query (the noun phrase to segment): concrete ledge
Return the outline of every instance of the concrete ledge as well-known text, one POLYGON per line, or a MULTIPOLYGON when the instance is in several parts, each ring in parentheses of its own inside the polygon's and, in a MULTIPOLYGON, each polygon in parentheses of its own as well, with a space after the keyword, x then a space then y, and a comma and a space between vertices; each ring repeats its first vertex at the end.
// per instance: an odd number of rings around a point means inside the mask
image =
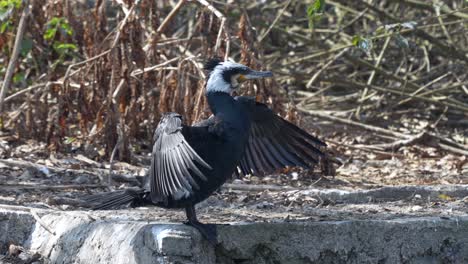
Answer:
POLYGON ((375 202, 386 202, 413 199, 416 195, 420 199, 430 199, 435 200, 440 199, 440 195, 453 198, 461 198, 468 197, 468 185, 437 185, 433 186, 389 186, 368 190, 359 190, 347 191, 336 189, 315 189, 300 191, 309 196, 315 195, 319 196, 324 200, 334 203, 361 204, 375 202))
MULTIPOLYGON (((308 222, 240 223, 229 225, 218 225, 218 232, 220 244, 215 248, 205 242, 196 230, 182 224, 160 223, 120 219, 100 220, 102 214, 79 211, 69 212, 37 209, 34 216, 27 207, 12 207, 6 210, 4 206, 0 211, 0 248, 4 253, 8 243, 15 243, 40 254, 50 263, 179 263, 366 263, 468 263, 468 217, 445 218, 437 217, 405 218, 386 220, 363 220, 308 222)), ((114 215, 120 212, 107 212, 114 215)))

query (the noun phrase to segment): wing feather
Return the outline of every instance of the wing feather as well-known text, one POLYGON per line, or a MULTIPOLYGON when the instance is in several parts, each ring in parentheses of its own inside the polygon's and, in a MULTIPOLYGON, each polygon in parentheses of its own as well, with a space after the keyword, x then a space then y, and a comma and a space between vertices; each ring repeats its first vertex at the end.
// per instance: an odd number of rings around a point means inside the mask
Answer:
POLYGON ((250 146, 252 146, 252 149, 255 153, 259 162, 259 169, 262 171, 267 171, 270 166, 267 162, 264 156, 265 153, 261 150, 259 145, 258 144, 258 139, 253 137, 250 143, 250 146))
POLYGON ((250 145, 248 145, 246 146, 245 155, 245 159, 244 159, 247 164, 247 165, 253 173, 257 173, 258 172, 258 168, 257 168, 253 157, 251 153, 251 149, 250 145))
POLYGON ((207 179, 195 164, 192 160, 192 155, 190 155, 190 152, 186 149, 185 149, 180 153, 183 155, 185 163, 187 164, 188 169, 195 173, 198 176, 202 179, 206 181, 207 179))
POLYGON ((172 161, 172 156, 171 154, 172 150, 168 150, 166 154, 166 162, 168 169, 169 174, 174 176, 169 178, 171 179, 173 184, 173 188, 172 190, 173 192, 182 187, 183 187, 182 184, 179 179, 179 176, 175 170, 174 165, 173 163, 177 161, 173 160, 172 161))
POLYGON ((171 198, 177 200, 191 194, 194 188, 199 189, 199 182, 208 180, 202 171, 202 168, 207 169, 212 169, 210 165, 204 161, 194 149, 190 145, 182 132, 183 128, 181 116, 175 113, 166 113, 162 118, 155 132, 151 166, 150 171, 150 182, 151 198, 153 202, 164 202, 171 198))
POLYGON ((300 166, 306 168, 310 168, 317 164, 323 155, 322 148, 326 147, 325 143, 277 115, 265 105, 257 102, 256 103, 254 98, 244 97, 236 97, 237 102, 241 104, 247 112, 252 121, 251 128, 248 141, 243 158, 239 164, 240 170, 244 175, 247 173, 270 173, 278 169, 290 166, 300 166))
POLYGON ((173 150, 169 153, 171 153, 171 160, 172 160, 171 164, 174 175, 177 175, 177 179, 179 182, 181 186, 188 190, 192 190, 192 187, 186 178, 190 177, 189 173, 185 174, 184 173, 181 168, 181 164, 183 164, 183 162, 176 153, 180 152, 177 150, 173 150), (188 175, 185 178, 184 175, 188 175))
POLYGON ((182 156, 180 151, 179 151, 176 153, 178 157, 178 160, 180 160, 180 168, 182 172, 182 175, 187 175, 187 180, 191 183, 189 184, 195 188, 195 189, 199 189, 200 188, 199 186, 192 177, 190 173, 187 168, 188 168, 188 166, 184 159, 182 156))
POLYGON ((252 172, 251 170, 246 163, 246 160, 245 159, 241 159, 240 163, 241 173, 244 175, 251 174, 252 172))

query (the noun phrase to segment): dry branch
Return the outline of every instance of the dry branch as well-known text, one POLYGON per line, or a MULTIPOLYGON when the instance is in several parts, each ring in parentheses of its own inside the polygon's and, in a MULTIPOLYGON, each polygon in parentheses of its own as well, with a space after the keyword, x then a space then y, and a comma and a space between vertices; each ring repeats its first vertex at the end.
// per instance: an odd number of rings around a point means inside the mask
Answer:
POLYGON ((440 100, 434 99, 420 95, 413 95, 397 90, 389 88, 382 87, 374 85, 369 85, 361 83, 349 81, 341 80, 330 80, 336 84, 351 86, 358 87, 362 89, 367 87, 381 92, 390 93, 397 95, 405 96, 406 97, 423 101, 441 105, 443 106, 461 110, 468 113, 468 105, 460 102, 450 103, 445 102, 440 100))
POLYGON ((464 155, 468 155, 468 148, 464 147, 460 149, 440 142, 440 136, 435 136, 424 132, 417 135, 408 135, 386 129, 354 121, 333 116, 322 112, 316 111, 312 111, 305 109, 301 107, 298 107, 298 111, 299 110, 310 115, 314 116, 357 127, 376 133, 394 137, 398 140, 390 144, 373 145, 372 147, 376 149, 388 150, 395 149, 395 150, 403 146, 419 143, 431 141, 430 145, 437 144, 441 148, 455 153, 464 155))
POLYGON ((364 124, 359 122, 341 118, 322 112, 318 111, 314 111, 308 110, 302 107, 298 107, 298 111, 299 110, 312 116, 323 118, 328 120, 362 128, 366 130, 380 134, 382 134, 396 138, 404 138, 408 139, 412 137, 408 135, 407 135, 394 131, 366 124, 364 124))
POLYGON ((434 138, 429 134, 424 131, 408 139, 397 140, 397 141, 387 144, 380 144, 372 145, 372 147, 379 148, 386 151, 396 151, 402 147, 404 146, 408 146, 416 144, 424 143, 434 138))
POLYGON ((179 1, 176 5, 167 16, 163 21, 159 27, 158 26, 157 32, 161 34, 162 33, 163 33, 166 28, 169 24, 170 21, 176 16, 178 12, 183 6, 187 1, 188 0, 179 0, 179 1))
MULTIPOLYGON (((0 159, 0 163, 11 167, 30 168, 34 168, 38 170, 46 169, 53 173, 63 173, 68 172, 76 174, 87 174, 96 176, 102 180, 105 176, 109 177, 108 170, 103 169, 99 168, 94 168, 86 170, 84 169, 73 169, 63 168, 52 166, 41 165, 31 162, 21 160, 5 159, 0 159)), ((130 183, 134 185, 140 185, 140 182, 133 176, 129 176, 113 173, 112 176, 112 180, 119 182, 125 182, 130 183)), ((98 188, 103 185, 81 185, 85 188, 98 188)), ((80 188, 78 187, 66 187, 69 186, 76 186, 74 185, 68 185, 63 187, 53 187, 56 188, 80 188)), ((2 186, 8 186, 7 184, 2 186)), ((33 187, 36 188, 37 186, 33 187)))
POLYGON ((137 69, 131 72, 130 76, 135 77, 141 75, 145 73, 153 71, 168 65, 180 59, 180 57, 175 57, 157 65, 156 65, 142 69, 137 69))
POLYGON ((199 3, 207 8, 220 20, 220 24, 218 33, 214 50, 216 52, 219 48, 221 44, 222 33, 224 32, 224 33, 226 37, 226 43, 225 58, 226 60, 229 56, 230 50, 230 37, 229 32, 226 25, 226 18, 223 14, 207 1, 205 0, 197 0, 199 3))
POLYGON ((292 0, 288 0, 282 9, 281 9, 276 17, 272 23, 265 32, 259 39, 258 42, 261 43, 262 41, 269 33, 270 32, 281 17, 290 4, 292 0))
MULTIPOLYGON (((13 74, 22 73, 28 78, 17 85, 23 88, 2 100, 10 106, 5 119, 6 133, 22 140, 33 139, 47 142, 49 149, 67 152, 76 147, 97 160, 106 160, 113 154, 129 160, 133 151, 146 152, 154 129, 162 112, 175 111, 185 116, 188 124, 208 116, 203 90, 205 74, 202 69, 202 60, 215 55, 247 63, 254 68, 264 68, 275 72, 275 79, 249 85, 240 94, 254 95, 294 121, 295 114, 293 102, 299 102, 300 108, 329 110, 346 115, 357 112, 368 119, 385 118, 385 126, 397 126, 411 121, 410 127, 419 121, 436 124, 443 138, 431 134, 432 140, 436 137, 440 148, 459 153, 466 151, 464 130, 465 124, 467 87, 466 60, 460 59, 468 40, 466 33, 467 9, 457 0, 451 5, 442 5, 438 11, 433 4, 418 0, 401 0, 381 5, 376 2, 358 1, 352 4, 341 1, 325 1, 333 8, 326 8, 312 30, 308 27, 306 10, 311 1, 242 1, 236 4, 205 0, 151 1, 134 2, 119 0, 112 2, 98 1, 93 9, 76 9, 74 1, 67 1, 67 10, 61 10, 60 1, 45 0, 51 8, 44 9, 32 2, 33 19, 28 19, 25 36, 33 41, 33 48, 26 58, 19 57, 13 74), (43 36, 49 18, 62 16, 66 16, 74 33, 66 39, 77 46, 76 56, 66 57, 62 63, 55 64, 53 42, 45 43, 43 36), (353 41, 356 36, 372 41, 372 49, 364 52, 353 41), (417 22, 413 29, 401 24, 405 22, 417 22), (123 130, 124 138, 119 137, 117 127, 123 130), (397 18, 394 10, 405 10, 397 18), (76 140, 77 144, 64 143, 68 139, 76 140), (243 16, 240 24, 236 14, 243 16), (460 10, 451 10, 460 5, 460 10)), ((405 136, 375 130, 379 137, 394 141, 389 149, 412 143, 420 129, 410 130, 405 136)), ((15 31, 0 35, 0 46, 12 51, 15 31)), ((383 151, 384 147, 366 146, 364 141, 361 149, 389 156, 398 154, 383 151)), ((14 61, 2 54, 0 61, 14 61)), ((331 136, 330 141, 347 141, 331 136)), ((57 35, 56 41, 64 41, 65 37, 57 35)), ((100 175, 109 175, 105 169, 100 175)))
POLYGON ((4 104, 4 100, 7 93, 9 89, 13 75, 17 62, 20 51, 24 33, 26 28, 27 18, 29 15, 29 1, 25 0, 23 3, 24 7, 21 16, 13 48, 12 54, 10 58, 2 86, 0 92, 0 114, 3 113, 4 104))

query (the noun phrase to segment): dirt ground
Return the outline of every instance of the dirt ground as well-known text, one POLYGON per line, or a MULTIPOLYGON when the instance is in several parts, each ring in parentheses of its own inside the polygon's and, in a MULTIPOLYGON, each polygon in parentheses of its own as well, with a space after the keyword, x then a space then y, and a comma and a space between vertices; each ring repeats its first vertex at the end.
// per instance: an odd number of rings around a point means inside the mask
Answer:
MULTIPOLYGON (((343 164, 336 167, 336 176, 323 176, 317 167, 313 172, 291 167, 273 175, 259 176, 249 175, 241 179, 233 179, 197 207, 198 218, 201 222, 223 224, 248 222, 321 221, 336 221, 382 219, 394 219, 435 216, 445 220, 468 215, 468 157, 421 144, 410 144, 392 152, 377 151, 368 147, 377 142, 388 142, 368 132, 348 126, 311 118, 303 118, 301 125, 311 132, 317 132, 321 138, 326 140, 333 154, 343 164)), ((91 212, 83 202, 82 197, 109 190, 108 180, 110 163, 106 161, 98 162, 88 157, 86 151, 79 149, 73 153, 50 155, 44 144, 33 141, 22 141, 4 134, 0 140, 0 209, 14 210, 16 206, 45 209, 41 214, 74 211, 104 220, 129 220, 153 222, 184 222, 186 218, 183 210, 169 210, 153 207, 120 210, 115 212, 97 211, 91 212)), ((140 155, 134 155, 132 164, 116 161, 113 166, 113 180, 110 186, 115 189, 139 186, 147 172, 149 161, 148 153, 142 150, 140 155)), ((13 254, 16 245, 10 245, 9 254, 0 256, 0 263, 28 263, 32 260, 41 259, 41 256, 21 248, 20 255, 13 254)))
MULTIPOLYGON (((344 126, 339 129, 333 128, 330 122, 305 118, 302 123, 307 123, 309 131, 320 131, 320 137, 327 141, 334 154, 344 164, 337 167, 336 176, 322 176, 319 170, 309 171, 291 168, 273 175, 261 176, 248 176, 242 179, 235 179, 199 206, 200 219, 204 221, 221 222, 297 220, 327 220, 379 218, 391 218, 403 216, 456 215, 466 214, 468 197, 457 197, 441 194, 434 199, 425 199, 415 194, 404 199, 396 197, 393 201, 346 203, 338 202, 328 199, 324 200, 318 195, 311 195, 307 190, 312 189, 322 191, 333 189, 351 192, 376 189, 387 186, 429 186, 462 185, 468 184, 468 161, 466 156, 453 154, 439 149, 418 144, 405 146, 394 152, 373 151, 366 148, 358 148, 359 144, 371 144, 375 138, 371 133, 350 127, 344 126)), ((4 137, 2 141, 3 158, 0 163, 0 204, 15 205, 62 210, 84 210, 80 197, 108 190, 109 162, 98 162, 86 157, 86 153, 79 150, 75 153, 49 155, 44 145, 33 141, 19 142, 8 142, 8 137, 4 137)), ((134 164, 119 162, 114 163, 112 188, 125 188, 139 185, 147 171, 149 160, 147 153, 134 157, 134 164)), ((145 208, 129 211, 122 211, 122 215, 136 219, 182 221, 185 217, 182 211, 151 208, 145 208)))

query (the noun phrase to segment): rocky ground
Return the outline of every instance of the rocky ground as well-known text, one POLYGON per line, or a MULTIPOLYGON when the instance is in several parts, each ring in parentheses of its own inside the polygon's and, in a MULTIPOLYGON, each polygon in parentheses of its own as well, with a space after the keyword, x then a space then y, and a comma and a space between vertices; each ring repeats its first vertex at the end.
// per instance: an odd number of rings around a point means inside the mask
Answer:
MULTIPOLYGON (((336 156, 343 164, 337 167, 336 176, 324 176, 317 170, 286 169, 273 175, 261 176, 248 176, 241 179, 234 179, 197 207, 200 221, 219 224, 244 222, 249 223, 309 223, 325 221, 386 220, 425 217, 434 217, 442 219, 450 219, 468 215, 468 161, 466 156, 454 154, 429 146, 414 144, 402 147, 396 152, 377 151, 361 146, 364 142, 368 147, 373 141, 372 135, 353 131, 354 137, 348 129, 345 135, 321 129, 336 156)), ((8 138, 4 137, 2 143, 2 157, 0 164, 0 208, 7 210, 14 208, 32 208, 46 213, 63 211, 84 212, 88 210, 80 198, 111 189, 139 186, 147 172, 149 160, 146 154, 135 155, 132 164, 114 161, 112 183, 108 182, 110 163, 106 161, 98 162, 87 157, 85 152, 49 154, 44 145, 33 141, 8 142, 8 138)), ((180 223, 186 219, 183 211, 154 208, 140 208, 129 210, 121 210, 115 213, 93 212, 91 217, 106 220, 144 221, 180 223)), ((31 263, 38 257, 24 249, 22 254, 14 254, 21 245, 2 245, 4 257, 3 261, 7 263, 31 263)))

